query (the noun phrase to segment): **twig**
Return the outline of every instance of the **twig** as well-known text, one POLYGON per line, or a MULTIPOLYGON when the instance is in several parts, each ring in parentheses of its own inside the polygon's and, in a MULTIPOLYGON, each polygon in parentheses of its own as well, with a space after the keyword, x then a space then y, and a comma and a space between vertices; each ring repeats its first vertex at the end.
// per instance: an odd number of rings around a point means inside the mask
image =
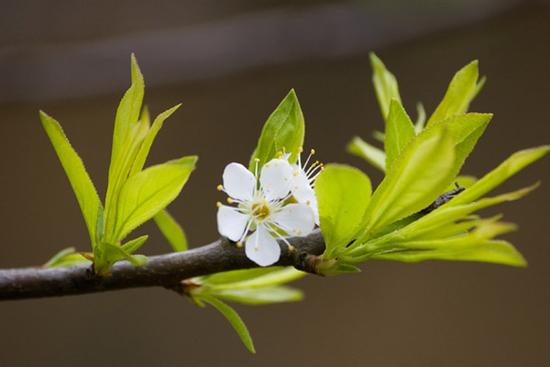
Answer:
MULTIPOLYGON (((187 251, 149 257, 148 263, 140 267, 135 267, 125 261, 117 263, 112 267, 111 275, 102 277, 95 274, 91 267, 51 268, 38 268, 0 269, 0 300, 10 300, 45 297, 73 295, 141 287, 160 286, 180 292, 182 281, 188 278, 224 271, 257 267, 245 255, 244 250, 238 248, 227 239, 219 239, 213 243, 187 251)), ((282 252, 280 260, 276 265, 294 266, 299 269, 314 273, 315 269, 310 265, 315 263, 314 259, 324 251, 325 245, 321 234, 318 230, 305 237, 292 237, 287 240, 295 248, 291 250, 279 240, 282 252)))

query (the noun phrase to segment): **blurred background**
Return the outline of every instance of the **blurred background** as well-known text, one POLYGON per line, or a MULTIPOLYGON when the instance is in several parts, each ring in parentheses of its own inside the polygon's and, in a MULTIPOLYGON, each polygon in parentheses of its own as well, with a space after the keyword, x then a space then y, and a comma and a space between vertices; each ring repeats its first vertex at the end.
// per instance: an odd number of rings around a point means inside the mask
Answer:
MULTIPOLYGON (((413 113, 416 102, 423 101, 429 113, 436 106, 454 72, 476 57, 489 81, 471 109, 497 114, 464 170, 479 176, 519 149, 550 142, 548 107, 550 96, 550 2, 505 0, 433 1, 297 1, 251 0, 229 1, 46 1, 3 1, 0 16, 0 167, 2 188, 0 268, 43 264, 52 254, 68 245, 87 250, 87 235, 79 209, 60 165, 38 121, 37 109, 43 109, 60 120, 100 191, 104 194, 114 114, 120 97, 129 84, 129 54, 135 51, 146 79, 146 103, 154 114, 183 101, 183 107, 168 121, 153 147, 150 164, 191 153, 200 155, 199 165, 181 196, 169 208, 184 226, 194 247, 217 238, 215 215, 222 169, 230 161, 247 161, 265 119, 291 87, 298 93, 306 119, 306 148, 317 148, 320 160, 346 162, 364 169, 376 183, 382 178, 372 167, 346 153, 344 147, 354 134, 370 139, 372 130, 383 128, 370 81, 369 51, 376 51, 397 76, 406 106, 413 113)), ((368 263, 361 274, 323 279, 310 277, 298 283, 307 295, 302 303, 255 307, 237 307, 252 332, 259 354, 249 355, 225 320, 213 309, 198 309, 187 300, 161 289, 141 289, 73 297, 0 303, 0 366, 220 366, 542 366, 550 361, 550 248, 546 230, 550 205, 550 164, 547 158, 512 180, 504 189, 524 186, 540 179, 547 182, 526 199, 499 207, 508 220, 519 223, 521 231, 506 236, 524 253, 530 264, 526 270, 476 263, 424 263, 413 265, 384 262, 368 263)), ((170 250, 155 227, 146 225, 142 231, 153 234, 145 249, 151 255, 170 250)))

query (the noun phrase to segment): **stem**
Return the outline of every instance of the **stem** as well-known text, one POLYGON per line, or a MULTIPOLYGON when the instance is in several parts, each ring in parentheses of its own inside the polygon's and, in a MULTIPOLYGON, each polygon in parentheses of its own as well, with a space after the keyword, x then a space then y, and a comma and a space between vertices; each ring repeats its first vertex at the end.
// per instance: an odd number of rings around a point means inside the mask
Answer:
MULTIPOLYGON (((148 262, 142 266, 136 268, 125 260, 114 264, 109 276, 100 276, 94 273, 92 267, 50 268, 35 267, 14 269, 0 269, 0 300, 10 300, 83 294, 131 288, 158 286, 181 292, 183 279, 225 271, 257 267, 258 266, 247 258, 243 249, 239 249, 227 239, 223 238, 210 244, 187 251, 149 257, 148 262)), ((303 270, 314 272, 314 270, 303 266, 304 258, 322 254, 325 248, 324 241, 319 229, 306 236, 286 239, 295 249, 290 250, 280 239, 281 257, 275 265, 294 266, 303 270)))

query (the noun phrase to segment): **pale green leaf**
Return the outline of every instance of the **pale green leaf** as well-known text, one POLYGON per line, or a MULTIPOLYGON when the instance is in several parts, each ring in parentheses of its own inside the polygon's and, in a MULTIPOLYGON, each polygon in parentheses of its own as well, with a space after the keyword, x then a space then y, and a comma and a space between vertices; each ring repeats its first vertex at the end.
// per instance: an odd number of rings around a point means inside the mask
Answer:
POLYGON ((64 249, 60 251, 51 258, 43 267, 47 268, 66 267, 83 266, 91 264, 91 261, 87 259, 79 253, 72 247, 64 249))
POLYGON ((292 163, 296 160, 303 144, 305 129, 304 119, 301 108, 294 90, 292 89, 272 113, 268 118, 264 125, 256 147, 252 155, 250 162, 249 167, 253 173, 256 168, 256 159, 258 159, 258 170, 266 163, 277 156, 278 153, 286 153, 291 154, 288 160, 292 163))
POLYGON ((361 228, 371 195, 371 184, 369 178, 361 171, 352 167, 338 164, 329 164, 318 177, 315 184, 315 191, 318 202, 321 229, 326 245, 326 253, 329 258, 334 252, 346 247, 355 237, 361 228))
POLYGON ((384 151, 376 147, 369 144, 358 137, 354 137, 352 141, 348 144, 347 149, 349 153, 357 156, 364 159, 372 165, 377 168, 383 172, 385 171, 386 161, 386 155, 384 151))
POLYGON ((155 119, 150 129, 148 129, 147 134, 143 140, 140 146, 130 172, 130 177, 136 174, 142 170, 147 159, 150 150, 155 138, 162 127, 165 120, 171 116, 181 105, 181 103, 171 108, 158 115, 155 119))
POLYGON ((203 284, 207 284, 210 286, 218 286, 216 285, 224 286, 227 284, 231 284, 255 279, 263 276, 273 272, 277 272, 287 268, 279 266, 274 266, 270 267, 262 267, 221 272, 201 277, 199 277, 199 283, 203 284))
POLYGON ((102 205, 95 188, 89 176, 81 159, 72 147, 58 122, 40 110, 40 118, 43 126, 53 146, 69 180, 78 202, 84 218, 89 234, 92 246, 96 245, 96 231, 99 214, 102 209, 102 205))
POLYGON ((418 134, 424 129, 426 121, 426 114, 425 109, 422 103, 418 102, 420 103, 417 103, 417 119, 415 123, 415 130, 416 134, 418 134))
POLYGON ((389 71, 388 71, 383 63, 374 53, 370 53, 370 59, 373 70, 373 75, 372 79, 374 86, 376 95, 384 120, 387 118, 391 100, 394 99, 401 102, 397 81, 394 75, 389 71))
POLYGON ((136 60, 135 55, 131 54, 131 77, 132 83, 130 87, 126 92, 121 100, 116 113, 112 148, 111 165, 109 174, 110 178, 113 174, 112 169, 118 166, 117 161, 123 153, 121 148, 126 141, 132 126, 138 121, 144 94, 144 80, 136 60))
POLYGON ((243 289, 263 288, 277 286, 288 283, 301 278, 306 275, 304 272, 297 270, 292 267, 287 267, 283 268, 275 267, 274 269, 259 271, 259 269, 252 269, 232 271, 232 272, 221 273, 216 277, 205 278, 207 279, 203 282, 208 285, 210 289, 216 290, 243 289), (225 279, 225 282, 220 282, 225 279))
POLYGON ((521 170, 530 164, 545 156, 550 150, 550 145, 533 148, 524 150, 514 153, 497 167, 450 201, 449 205, 458 205, 471 202, 479 198, 501 184, 521 170))
POLYGON ((142 247, 147 240, 148 239, 148 235, 144 235, 129 241, 122 245, 123 250, 127 252, 128 254, 132 254, 142 247))
POLYGON ((186 251, 188 248, 188 244, 187 239, 185 233, 183 229, 167 210, 162 210, 154 216, 154 219, 161 232, 168 241, 174 251, 186 251))
POLYGON ((392 99, 390 105, 389 112, 387 117, 384 144, 385 146, 386 160, 385 164, 386 168, 386 172, 390 170, 394 162, 400 155, 415 136, 415 131, 412 121, 399 101, 392 99))
POLYGON ((445 130, 420 135, 413 140, 395 163, 392 169, 386 176, 373 195, 367 210, 366 233, 374 232, 390 223, 406 217, 421 210, 431 204, 447 186, 454 177, 455 149, 451 135, 445 130))
POLYGON ((479 74, 478 69, 478 62, 476 59, 458 71, 454 76, 450 83, 445 96, 427 122, 427 126, 446 119, 454 115, 466 113, 470 103, 479 91, 484 82, 484 80, 478 87, 478 78, 479 74))
POLYGON ((118 203, 115 236, 116 240, 121 240, 131 231, 150 219, 174 200, 180 192, 194 169, 197 158, 196 156, 190 156, 150 167, 129 178, 121 189, 118 203))
POLYGON ((253 305, 257 305, 277 303, 288 302, 295 302, 303 299, 303 293, 299 290, 294 288, 283 286, 273 286, 275 287, 239 289, 230 289, 212 292, 215 296, 230 301, 253 305))
POLYGON ((373 259, 389 260, 407 262, 417 262, 429 260, 463 261, 484 262, 500 264, 519 267, 525 267, 527 263, 524 257, 509 242, 498 240, 491 240, 482 242, 475 246, 455 249, 451 248, 447 248, 434 250, 406 251, 375 255, 373 259))
POLYGON ((200 297, 201 300, 211 305, 219 311, 230 323, 247 349, 252 353, 255 353, 255 350, 252 339, 248 330, 246 326, 241 318, 235 310, 225 303, 214 297, 204 295, 200 297))

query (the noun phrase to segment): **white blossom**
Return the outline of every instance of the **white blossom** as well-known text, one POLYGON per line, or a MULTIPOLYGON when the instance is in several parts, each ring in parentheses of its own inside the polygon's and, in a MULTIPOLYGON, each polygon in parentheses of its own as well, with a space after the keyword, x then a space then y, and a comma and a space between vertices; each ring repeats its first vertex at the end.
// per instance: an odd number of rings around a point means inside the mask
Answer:
POLYGON ((268 266, 278 261, 281 250, 276 238, 280 238, 288 244, 283 235, 303 236, 312 231, 315 225, 315 216, 310 207, 302 203, 286 203, 293 194, 291 188, 294 181, 293 168, 286 159, 273 159, 264 165, 259 176, 259 186, 257 167, 254 174, 241 164, 237 163, 231 163, 226 166, 223 175, 223 185, 218 188, 224 191, 229 197, 227 202, 237 204, 237 206, 218 205, 217 221, 220 234, 239 244, 244 243, 247 257, 261 266, 268 266))

